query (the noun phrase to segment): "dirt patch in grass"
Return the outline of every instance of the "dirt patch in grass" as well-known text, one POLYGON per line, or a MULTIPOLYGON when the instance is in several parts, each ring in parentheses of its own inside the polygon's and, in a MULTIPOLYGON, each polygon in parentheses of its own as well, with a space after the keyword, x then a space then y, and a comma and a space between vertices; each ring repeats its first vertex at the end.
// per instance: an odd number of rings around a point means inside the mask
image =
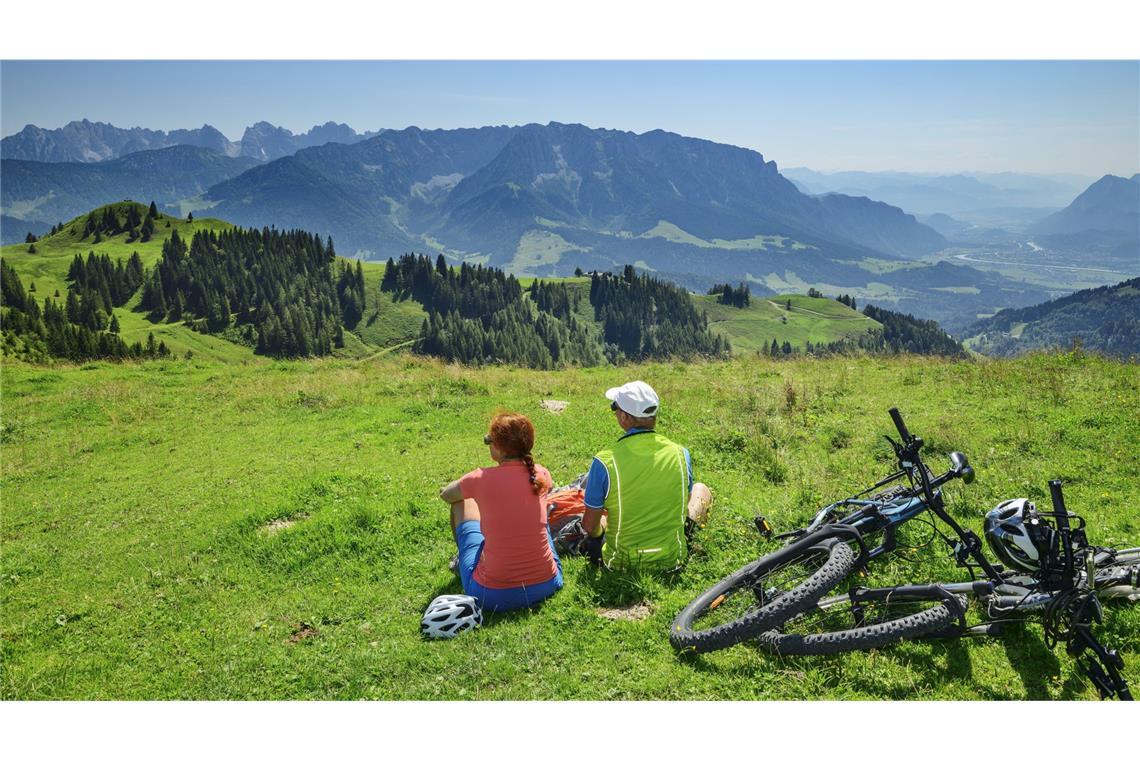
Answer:
POLYGON ((259 527, 258 532, 267 535, 271 535, 291 527, 297 523, 309 517, 308 513, 301 513, 285 518, 277 518, 259 527))
POLYGON ((301 622, 288 639, 286 643, 291 644, 296 644, 306 639, 318 636, 319 632, 315 627, 308 624, 309 623, 301 622))
POLYGON ((540 407, 544 410, 556 414, 560 413, 566 409, 569 403, 568 401, 549 399, 545 399, 540 402, 540 407))
POLYGON ((652 614, 652 608, 647 602, 638 602, 625 607, 611 608, 598 608, 598 614, 602 617, 611 620, 638 621, 645 619, 652 614))

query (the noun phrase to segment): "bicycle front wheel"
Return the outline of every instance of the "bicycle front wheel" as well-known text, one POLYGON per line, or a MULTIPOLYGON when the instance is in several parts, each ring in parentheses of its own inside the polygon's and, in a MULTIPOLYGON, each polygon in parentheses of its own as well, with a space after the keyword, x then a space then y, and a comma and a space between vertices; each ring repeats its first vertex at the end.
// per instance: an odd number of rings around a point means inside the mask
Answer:
POLYGON ((802 546, 793 544, 745 566, 701 594, 677 615, 670 632, 670 642, 679 651, 703 653, 722 649, 752 638, 809 608, 843 580, 853 567, 856 557, 852 549, 839 540, 802 546))
POLYGON ((950 598, 930 587, 902 587, 867 591, 855 600, 848 593, 820 600, 813 608, 787 621, 777 630, 770 630, 760 635, 759 642, 770 651, 782 655, 821 655, 875 649, 905 640, 936 633, 950 628, 966 605, 965 597, 956 595, 950 598))

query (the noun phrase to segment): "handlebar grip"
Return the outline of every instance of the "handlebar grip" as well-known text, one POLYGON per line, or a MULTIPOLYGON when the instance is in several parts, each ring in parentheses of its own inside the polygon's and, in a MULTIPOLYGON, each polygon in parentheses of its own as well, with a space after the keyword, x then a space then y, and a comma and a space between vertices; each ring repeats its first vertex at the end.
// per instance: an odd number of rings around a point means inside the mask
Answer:
POLYGON ((1054 511, 1056 514, 1057 523, 1059 528, 1069 528, 1068 515, 1063 496, 1061 480, 1050 480, 1049 485, 1052 501, 1054 511))
POLYGON ((904 444, 909 443, 911 439, 911 436, 897 408, 893 407, 889 409, 889 414, 895 425, 901 437, 904 444))

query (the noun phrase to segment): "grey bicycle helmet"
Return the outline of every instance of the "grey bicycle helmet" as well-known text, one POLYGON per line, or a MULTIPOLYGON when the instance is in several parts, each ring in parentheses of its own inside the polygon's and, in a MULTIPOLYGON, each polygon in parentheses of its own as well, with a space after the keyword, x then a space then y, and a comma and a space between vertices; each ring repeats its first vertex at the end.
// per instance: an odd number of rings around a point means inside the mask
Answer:
POLYGON ((1010 567, 1032 573, 1041 569, 1041 551, 1050 544, 1051 527, 1039 517, 1034 503, 1025 498, 1004 500, 986 514, 984 525, 984 532, 990 548, 1002 563, 1010 567))
POLYGON ((425 612, 421 624, 421 633, 431 638, 451 638, 463 631, 479 626, 482 621, 482 613, 477 599, 467 595, 441 595, 433 600, 425 612))

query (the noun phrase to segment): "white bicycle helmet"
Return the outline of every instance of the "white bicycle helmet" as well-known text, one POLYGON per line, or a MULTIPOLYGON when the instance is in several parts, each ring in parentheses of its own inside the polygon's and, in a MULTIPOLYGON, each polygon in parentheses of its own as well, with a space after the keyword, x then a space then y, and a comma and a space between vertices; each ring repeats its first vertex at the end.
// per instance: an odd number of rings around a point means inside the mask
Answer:
POLYGON ((991 549, 1001 562, 1010 567, 1033 573, 1041 569, 1040 547, 1049 545, 1050 527, 1039 517, 1034 503, 1025 498, 1005 500, 989 511, 985 517, 984 530, 987 541, 991 549))
POLYGON ((482 621, 482 613, 477 599, 467 595, 441 595, 433 600, 425 612, 421 624, 421 633, 431 638, 451 638, 465 630, 479 626, 482 621))

